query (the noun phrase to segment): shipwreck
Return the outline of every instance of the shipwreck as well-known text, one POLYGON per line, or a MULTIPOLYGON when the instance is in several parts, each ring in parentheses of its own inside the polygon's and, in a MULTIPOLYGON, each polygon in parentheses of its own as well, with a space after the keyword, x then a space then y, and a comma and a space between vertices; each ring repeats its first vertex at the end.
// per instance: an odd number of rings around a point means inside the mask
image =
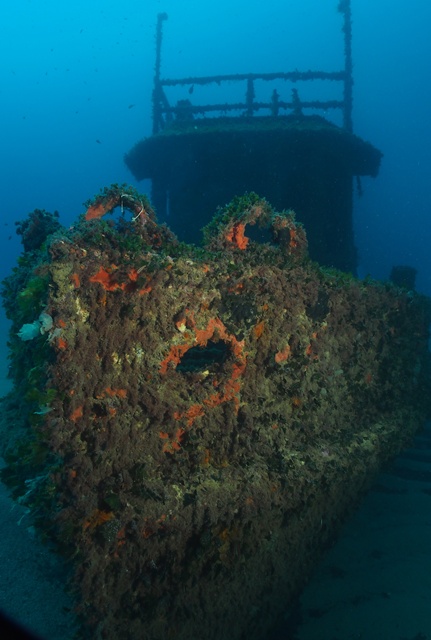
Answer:
MULTIPOLYGON (((12 324, 9 338, 12 390, 2 401, 1 442, 6 464, 1 476, 18 500, 29 508, 38 531, 68 559, 83 638, 166 640, 262 640, 275 628, 311 574, 315 563, 381 468, 405 447, 430 414, 428 337, 431 314, 429 299, 395 283, 358 280, 331 263, 353 271, 355 264, 350 224, 352 175, 377 171, 379 153, 351 135, 347 108, 345 130, 341 131, 294 114, 295 136, 283 118, 277 126, 290 138, 308 140, 313 149, 326 138, 341 171, 342 148, 346 155, 342 203, 346 249, 328 233, 321 246, 313 229, 312 206, 301 209, 311 228, 302 224, 281 195, 272 202, 253 192, 234 197, 206 223, 201 244, 184 242, 163 221, 167 189, 173 213, 193 209, 193 196, 180 205, 180 188, 154 174, 154 195, 162 220, 158 220, 147 197, 128 185, 110 185, 86 203, 86 211, 69 230, 61 226, 57 217, 37 208, 18 227, 25 248, 15 268, 2 284, 3 303, 12 324), (307 237, 314 237, 311 257, 307 237)), ((163 155, 176 157, 189 133, 173 124, 146 142, 163 155)), ((259 144, 270 144, 261 138, 262 128, 273 126, 275 116, 245 133, 259 144)), ((322 179, 321 157, 314 178, 322 179)), ((234 175, 228 189, 240 188, 234 175)), ((349 2, 340 5, 348 17, 349 2)), ((220 144, 231 145, 230 134, 220 144)), ((213 133, 200 131, 201 140, 213 133)))
POLYGON ((204 247, 180 243, 168 228, 157 223, 146 197, 124 187, 111 186, 89 204, 85 218, 66 231, 45 212, 35 211, 21 227, 26 250, 13 274, 3 284, 4 305, 12 324, 10 339, 13 391, 3 401, 2 438, 6 463, 2 478, 33 513, 37 527, 72 562, 78 614, 93 634, 96 630, 106 638, 261 639, 274 627, 311 572, 316 561, 380 468, 406 445, 429 414, 429 300, 390 283, 362 282, 340 271, 320 267, 308 257, 305 231, 291 213, 280 213, 254 194, 235 199, 206 227, 204 247), (250 239, 248 230, 259 226, 272 236, 271 244, 250 239), (99 217, 117 205, 125 212, 116 223, 99 217), (39 246, 43 225, 53 233, 39 246))

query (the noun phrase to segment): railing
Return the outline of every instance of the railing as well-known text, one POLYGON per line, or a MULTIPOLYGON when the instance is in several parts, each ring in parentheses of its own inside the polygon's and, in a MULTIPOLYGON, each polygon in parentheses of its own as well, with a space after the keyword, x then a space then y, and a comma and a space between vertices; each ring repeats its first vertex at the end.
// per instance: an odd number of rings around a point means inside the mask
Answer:
POLYGON ((156 33, 156 58, 153 97, 153 135, 161 130, 174 120, 189 120, 195 115, 206 115, 211 112, 225 113, 240 110, 243 116, 252 117, 259 111, 266 110, 272 118, 279 116, 281 110, 287 110, 297 114, 302 114, 302 110, 307 108, 319 110, 338 109, 342 111, 344 128, 352 132, 352 89, 353 85, 351 47, 351 13, 350 0, 339 0, 338 11, 343 14, 344 52, 345 64, 344 70, 335 72, 313 71, 298 71, 256 74, 252 73, 170 79, 163 79, 160 75, 162 35, 162 24, 168 17, 166 13, 158 14, 156 33), (300 100, 297 88, 292 89, 292 97, 290 101, 281 100, 275 88, 269 102, 260 102, 255 100, 255 81, 274 81, 278 80, 295 82, 316 80, 342 82, 344 91, 342 100, 300 100), (246 82, 245 102, 194 105, 188 100, 179 100, 174 107, 169 104, 164 87, 187 86, 191 89, 195 86, 215 83, 219 85, 225 82, 246 82))

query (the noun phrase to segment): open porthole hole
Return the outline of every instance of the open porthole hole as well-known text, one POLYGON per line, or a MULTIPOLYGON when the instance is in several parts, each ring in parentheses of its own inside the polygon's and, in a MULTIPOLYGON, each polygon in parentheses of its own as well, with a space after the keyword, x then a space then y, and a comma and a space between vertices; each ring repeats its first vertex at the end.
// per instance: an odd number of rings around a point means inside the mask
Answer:
POLYGON ((273 234, 270 228, 266 227, 261 227, 257 224, 247 224, 245 228, 245 236, 249 238, 253 242, 260 244, 274 244, 273 234))
POLYGON ((176 371, 186 374, 189 373, 199 373, 207 370, 214 372, 221 370, 230 353, 230 347, 222 340, 217 341, 209 340, 205 346, 198 345, 187 350, 176 367, 176 371))

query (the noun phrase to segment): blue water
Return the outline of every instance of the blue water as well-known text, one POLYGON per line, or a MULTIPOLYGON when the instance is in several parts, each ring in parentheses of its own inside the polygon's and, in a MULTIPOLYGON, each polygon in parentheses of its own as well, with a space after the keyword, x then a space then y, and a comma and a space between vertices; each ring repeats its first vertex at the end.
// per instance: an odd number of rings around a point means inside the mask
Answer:
MULTIPOLYGON (((1 152, 0 279, 9 273, 21 249, 13 224, 35 208, 60 211, 60 222, 69 226, 84 209, 82 203, 108 184, 126 182, 149 193, 149 182, 137 183, 124 164, 123 155, 140 139, 151 134, 151 97, 154 68, 154 33, 157 13, 165 10, 170 17, 164 25, 162 77, 317 69, 331 71, 343 68, 343 44, 337 0, 271 0, 265 3, 255 0, 121 0, 77 0, 69 3, 56 0, 16 0, 2 4, 0 49, 0 111, 2 126, 1 152)), ((363 197, 355 195, 354 216, 360 275, 387 279, 394 264, 408 264, 418 269, 417 290, 431 296, 431 188, 431 149, 430 140, 431 86, 429 82, 431 3, 427 0, 352 0, 354 80, 353 131, 385 153, 378 178, 363 178, 363 197)), ((418 632, 431 639, 431 626, 406 625, 407 612, 431 596, 431 582, 412 579, 412 584, 421 584, 420 591, 405 604, 396 636, 390 612, 379 623, 383 630, 379 638, 412 640, 418 632)), ((359 634, 353 613, 350 635, 322 635, 323 640, 372 637, 359 634)), ((431 497, 422 498, 400 509, 429 511, 431 497)), ((380 593, 404 591, 395 579, 380 593)), ((431 569, 431 553, 424 551, 421 563, 431 569)), ((5 357, 2 351, 1 373, 5 371, 5 357)), ((431 516, 422 526, 430 527, 431 516)))

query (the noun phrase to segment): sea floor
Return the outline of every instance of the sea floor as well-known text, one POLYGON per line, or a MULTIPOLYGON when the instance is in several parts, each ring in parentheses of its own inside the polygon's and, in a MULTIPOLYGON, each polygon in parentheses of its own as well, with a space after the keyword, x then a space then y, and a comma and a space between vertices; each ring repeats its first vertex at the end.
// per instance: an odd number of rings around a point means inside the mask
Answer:
POLYGON ((296 614, 296 624, 292 624, 290 635, 279 635, 280 640, 292 640, 292 630, 294 640, 431 640, 431 424, 427 423, 424 431, 417 435, 411 448, 402 453, 385 473, 381 473, 359 508, 346 524, 336 544, 326 555, 316 570, 302 596, 296 614))
MULTIPOLYGON (((399 456, 392 466, 379 476, 372 489, 346 524, 338 541, 328 552, 316 570, 297 605, 286 612, 286 628, 269 640, 431 640, 431 423, 417 436, 411 448, 399 456)), ((36 538, 25 509, 11 500, 7 489, 0 484, 0 517, 2 540, 0 546, 0 609, 40 635, 43 640, 70 640, 74 634, 74 621, 70 611, 72 602, 63 589, 65 572, 61 562, 36 538)), ((6 341, 8 326, 6 319, 0 315, 0 396, 5 395, 10 387, 7 377, 7 360, 6 341)))

